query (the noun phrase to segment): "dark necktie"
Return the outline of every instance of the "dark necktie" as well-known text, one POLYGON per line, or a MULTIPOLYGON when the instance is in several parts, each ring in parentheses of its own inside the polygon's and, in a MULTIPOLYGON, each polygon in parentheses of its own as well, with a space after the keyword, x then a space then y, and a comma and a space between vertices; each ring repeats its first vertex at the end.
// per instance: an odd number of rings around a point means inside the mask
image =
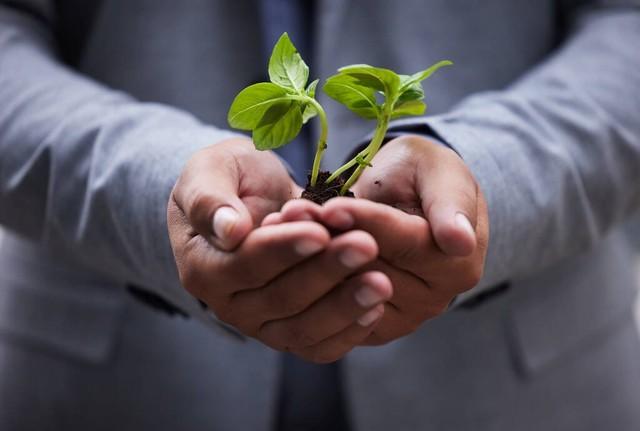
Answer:
MULTIPOLYGON (((274 431, 345 431, 349 430, 342 385, 340 362, 327 365, 318 365, 306 362, 290 354, 282 354, 282 370, 278 400, 278 406, 274 431)), ((273 46, 282 33, 286 31, 307 63, 311 64, 312 54, 313 20, 312 22, 313 1, 291 0, 265 0, 259 2, 264 34, 265 67, 273 46)), ((294 169, 298 183, 302 182, 310 165, 312 152, 309 128, 305 127, 303 131, 295 141, 277 151, 294 169)))

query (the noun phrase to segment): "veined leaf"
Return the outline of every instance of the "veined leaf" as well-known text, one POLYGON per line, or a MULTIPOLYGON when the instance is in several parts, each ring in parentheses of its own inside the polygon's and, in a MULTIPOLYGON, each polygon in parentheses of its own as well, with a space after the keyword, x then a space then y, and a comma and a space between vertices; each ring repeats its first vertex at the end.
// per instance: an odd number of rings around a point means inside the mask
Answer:
POLYGON ((317 115, 318 115, 318 113, 314 106, 311 104, 306 104, 302 109, 302 120, 303 124, 305 124, 311 119, 317 115))
POLYGON ((379 111, 375 95, 375 90, 368 86, 359 85, 359 79, 351 75, 339 73, 327 79, 323 89, 327 95, 347 107, 348 109, 366 119, 374 119, 378 117, 379 111))
MULTIPOLYGON (((303 124, 306 124, 309 120, 319 114, 316 109, 311 103, 307 103, 302 109, 302 118, 303 124)), ((319 78, 310 83, 305 91, 307 95, 312 98, 315 98, 316 88, 319 82, 319 78)))
POLYGON ((426 104, 420 100, 412 100, 402 103, 396 103, 393 111, 391 117, 393 119, 405 116, 410 116, 423 115, 426 110, 426 104))
POLYGON ((401 92, 398 98, 398 102, 405 102, 413 100, 420 100, 424 98, 424 92, 422 86, 420 82, 416 82, 412 83, 405 87, 405 83, 411 79, 411 76, 407 75, 400 75, 401 83, 401 92))
POLYGON ((270 58, 268 68, 269 77, 272 82, 286 88, 293 90, 297 93, 303 92, 307 82, 309 73, 309 69, 299 53, 291 41, 287 33, 283 33, 275 45, 270 58))
POLYGON ((232 104, 228 113, 228 122, 232 127, 243 130, 253 130, 258 124, 267 110, 275 104, 290 103, 287 99, 287 94, 286 90, 272 83, 259 83, 250 86, 244 89, 237 95, 232 104))
POLYGON ((356 78, 358 84, 362 86, 368 87, 381 92, 387 97, 392 96, 399 91, 400 85, 400 78, 398 74, 388 69, 380 68, 364 64, 357 64, 343 67, 337 70, 339 73, 348 75, 356 78))
POLYGON ((453 65, 453 61, 445 60, 439 62, 420 72, 414 73, 416 74, 411 75, 409 79, 403 83, 403 88, 415 83, 418 83, 428 78, 439 69, 443 67, 453 65))
POLYGON ((253 131, 253 139, 255 147, 259 150, 268 150, 277 148, 285 145, 294 139, 298 134, 302 126, 302 116, 299 103, 289 101, 286 103, 280 103, 272 105, 265 113, 253 131))
POLYGON ((318 82, 319 84, 319 79, 316 79, 310 83, 306 90, 306 93, 309 97, 314 98, 315 98, 316 89, 318 82))

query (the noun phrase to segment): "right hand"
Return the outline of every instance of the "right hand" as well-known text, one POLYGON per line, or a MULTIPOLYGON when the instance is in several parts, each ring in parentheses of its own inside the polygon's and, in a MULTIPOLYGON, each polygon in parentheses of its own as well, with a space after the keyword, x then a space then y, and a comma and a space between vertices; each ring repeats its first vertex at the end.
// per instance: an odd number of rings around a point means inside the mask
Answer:
POLYGON ((322 224, 311 221, 301 221, 257 228, 266 214, 279 210, 285 202, 300 193, 300 189, 290 178, 285 168, 272 153, 255 151, 250 140, 241 138, 228 140, 197 152, 187 164, 171 195, 168 206, 168 222, 169 234, 181 281, 186 290, 205 303, 224 322, 280 351, 289 351, 305 359, 316 362, 330 362, 338 359, 369 336, 384 312, 383 304, 391 297, 391 283, 385 275, 376 271, 362 272, 361 268, 377 258, 378 248, 372 236, 362 231, 352 231, 333 238, 322 224))

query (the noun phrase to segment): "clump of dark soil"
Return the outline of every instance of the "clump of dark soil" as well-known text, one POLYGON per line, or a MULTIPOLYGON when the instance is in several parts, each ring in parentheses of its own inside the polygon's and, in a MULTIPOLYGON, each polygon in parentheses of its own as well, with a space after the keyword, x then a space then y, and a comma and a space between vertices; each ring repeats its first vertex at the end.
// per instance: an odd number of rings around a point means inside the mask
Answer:
MULTIPOLYGON (((310 173, 307 177, 307 185, 301 195, 301 198, 309 200, 320 205, 332 198, 340 196, 340 190, 345 181, 342 177, 337 178, 337 179, 328 185, 325 181, 331 174, 327 171, 322 171, 318 174, 318 178, 315 186, 310 186, 310 173)), ((356 197, 350 190, 343 196, 348 197, 356 197)))

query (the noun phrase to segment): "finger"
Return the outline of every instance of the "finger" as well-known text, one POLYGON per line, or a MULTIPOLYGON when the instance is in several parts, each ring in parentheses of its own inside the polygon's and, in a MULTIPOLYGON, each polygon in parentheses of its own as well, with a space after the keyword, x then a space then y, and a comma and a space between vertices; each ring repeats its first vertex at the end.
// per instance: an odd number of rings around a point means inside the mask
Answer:
POLYGON ((239 185, 239 179, 238 164, 234 162, 232 154, 222 151, 213 151, 214 146, 198 152, 188 163, 174 189, 173 197, 178 207, 183 211, 194 230, 218 247, 224 250, 230 250, 234 248, 240 243, 253 227, 253 221, 250 213, 238 195, 239 185))
MULTIPOLYGON (((237 292, 232 299, 234 308, 247 311, 264 318, 263 322, 268 320, 281 319, 300 313, 359 269, 376 258, 378 251, 377 244, 371 235, 362 231, 351 231, 332 239, 324 251, 285 271, 262 288, 237 292)), ((298 223, 313 224, 313 222, 294 222, 298 223)))
POLYGON ((319 253, 329 246, 331 239, 327 230, 320 224, 313 222, 291 222, 257 228, 251 232, 237 250, 232 253, 226 253, 222 263, 222 268, 229 283, 243 281, 244 289, 253 289, 264 285, 282 273, 308 258, 319 253))
POLYGON ((265 226, 284 222, 320 220, 319 214, 320 206, 306 199, 295 199, 286 202, 279 212, 267 215, 260 225, 265 226))
POLYGON ((438 292, 434 292, 428 284, 418 276, 408 271, 389 264, 382 259, 378 259, 365 267, 367 271, 377 271, 386 275, 389 279, 393 287, 393 297, 386 301, 409 319, 421 322, 428 318, 438 315, 441 310, 440 306, 442 301, 438 292))
POLYGON ((409 334, 418 329, 424 322, 441 314, 446 310, 452 298, 455 293, 448 294, 440 290, 432 288, 419 277, 409 272, 387 263, 383 259, 378 259, 366 267, 367 270, 374 270, 381 271, 389 277, 393 286, 393 297, 385 303, 386 310, 383 319, 377 326, 375 331, 367 337, 363 344, 370 345, 380 345, 409 334))
POLYGON ((380 248, 380 255, 386 260, 405 268, 411 268, 424 265, 430 254, 440 253, 432 239, 427 221, 423 217, 407 214, 390 206, 369 201, 364 199, 334 198, 325 204, 322 208, 321 217, 324 224, 331 229, 343 230, 352 229, 360 229, 372 234, 380 248))
POLYGON ((437 158, 437 163, 432 163, 429 169, 417 171, 417 187, 424 213, 431 226, 436 243, 445 254, 452 256, 467 256, 473 253, 476 246, 476 239, 475 226, 477 222, 478 191, 476 182, 471 174, 460 158, 452 150, 442 147, 438 152, 444 155, 437 158))
POLYGON ((219 251, 209 245, 201 236, 197 236, 187 243, 180 260, 189 264, 182 265, 181 280, 186 288, 197 297, 208 303, 213 299, 231 295, 239 290, 252 289, 263 285, 283 272, 327 247, 331 239, 327 230, 316 222, 295 222, 257 228, 251 232, 239 247, 232 252, 219 251))
POLYGON ((385 309, 384 314, 374 329, 359 345, 376 346, 382 345, 413 333, 420 328, 426 319, 414 319, 408 318, 407 314, 399 310, 388 303, 384 303, 385 309))
POLYGON ((381 303, 362 317, 360 322, 352 324, 341 332, 326 339, 315 345, 293 351, 293 353, 309 361, 317 363, 331 363, 343 357, 356 346, 361 344, 375 329, 383 316, 385 312, 385 308, 381 303))
POLYGON ((352 324, 360 322, 368 327, 367 312, 377 305, 391 298, 393 291, 390 279, 384 273, 371 271, 351 278, 330 292, 303 312, 289 318, 270 321, 263 324, 258 333, 258 338, 270 346, 278 345, 299 348, 313 345, 341 331, 352 324))
POLYGON ((320 220, 320 216, 321 206, 313 202, 306 199, 297 199, 289 201, 282 207, 281 212, 283 221, 320 220))
POLYGON ((380 346, 404 336, 408 335, 415 331, 419 325, 412 325, 407 319, 405 314, 388 303, 383 305, 385 309, 383 315, 372 332, 360 342, 360 345, 371 346, 380 346))
MULTIPOLYGON (((278 224, 282 223, 282 214, 279 212, 275 212, 269 214, 265 216, 261 223, 261 227, 278 224)), ((295 220, 289 220, 292 221, 297 221, 295 220)))

